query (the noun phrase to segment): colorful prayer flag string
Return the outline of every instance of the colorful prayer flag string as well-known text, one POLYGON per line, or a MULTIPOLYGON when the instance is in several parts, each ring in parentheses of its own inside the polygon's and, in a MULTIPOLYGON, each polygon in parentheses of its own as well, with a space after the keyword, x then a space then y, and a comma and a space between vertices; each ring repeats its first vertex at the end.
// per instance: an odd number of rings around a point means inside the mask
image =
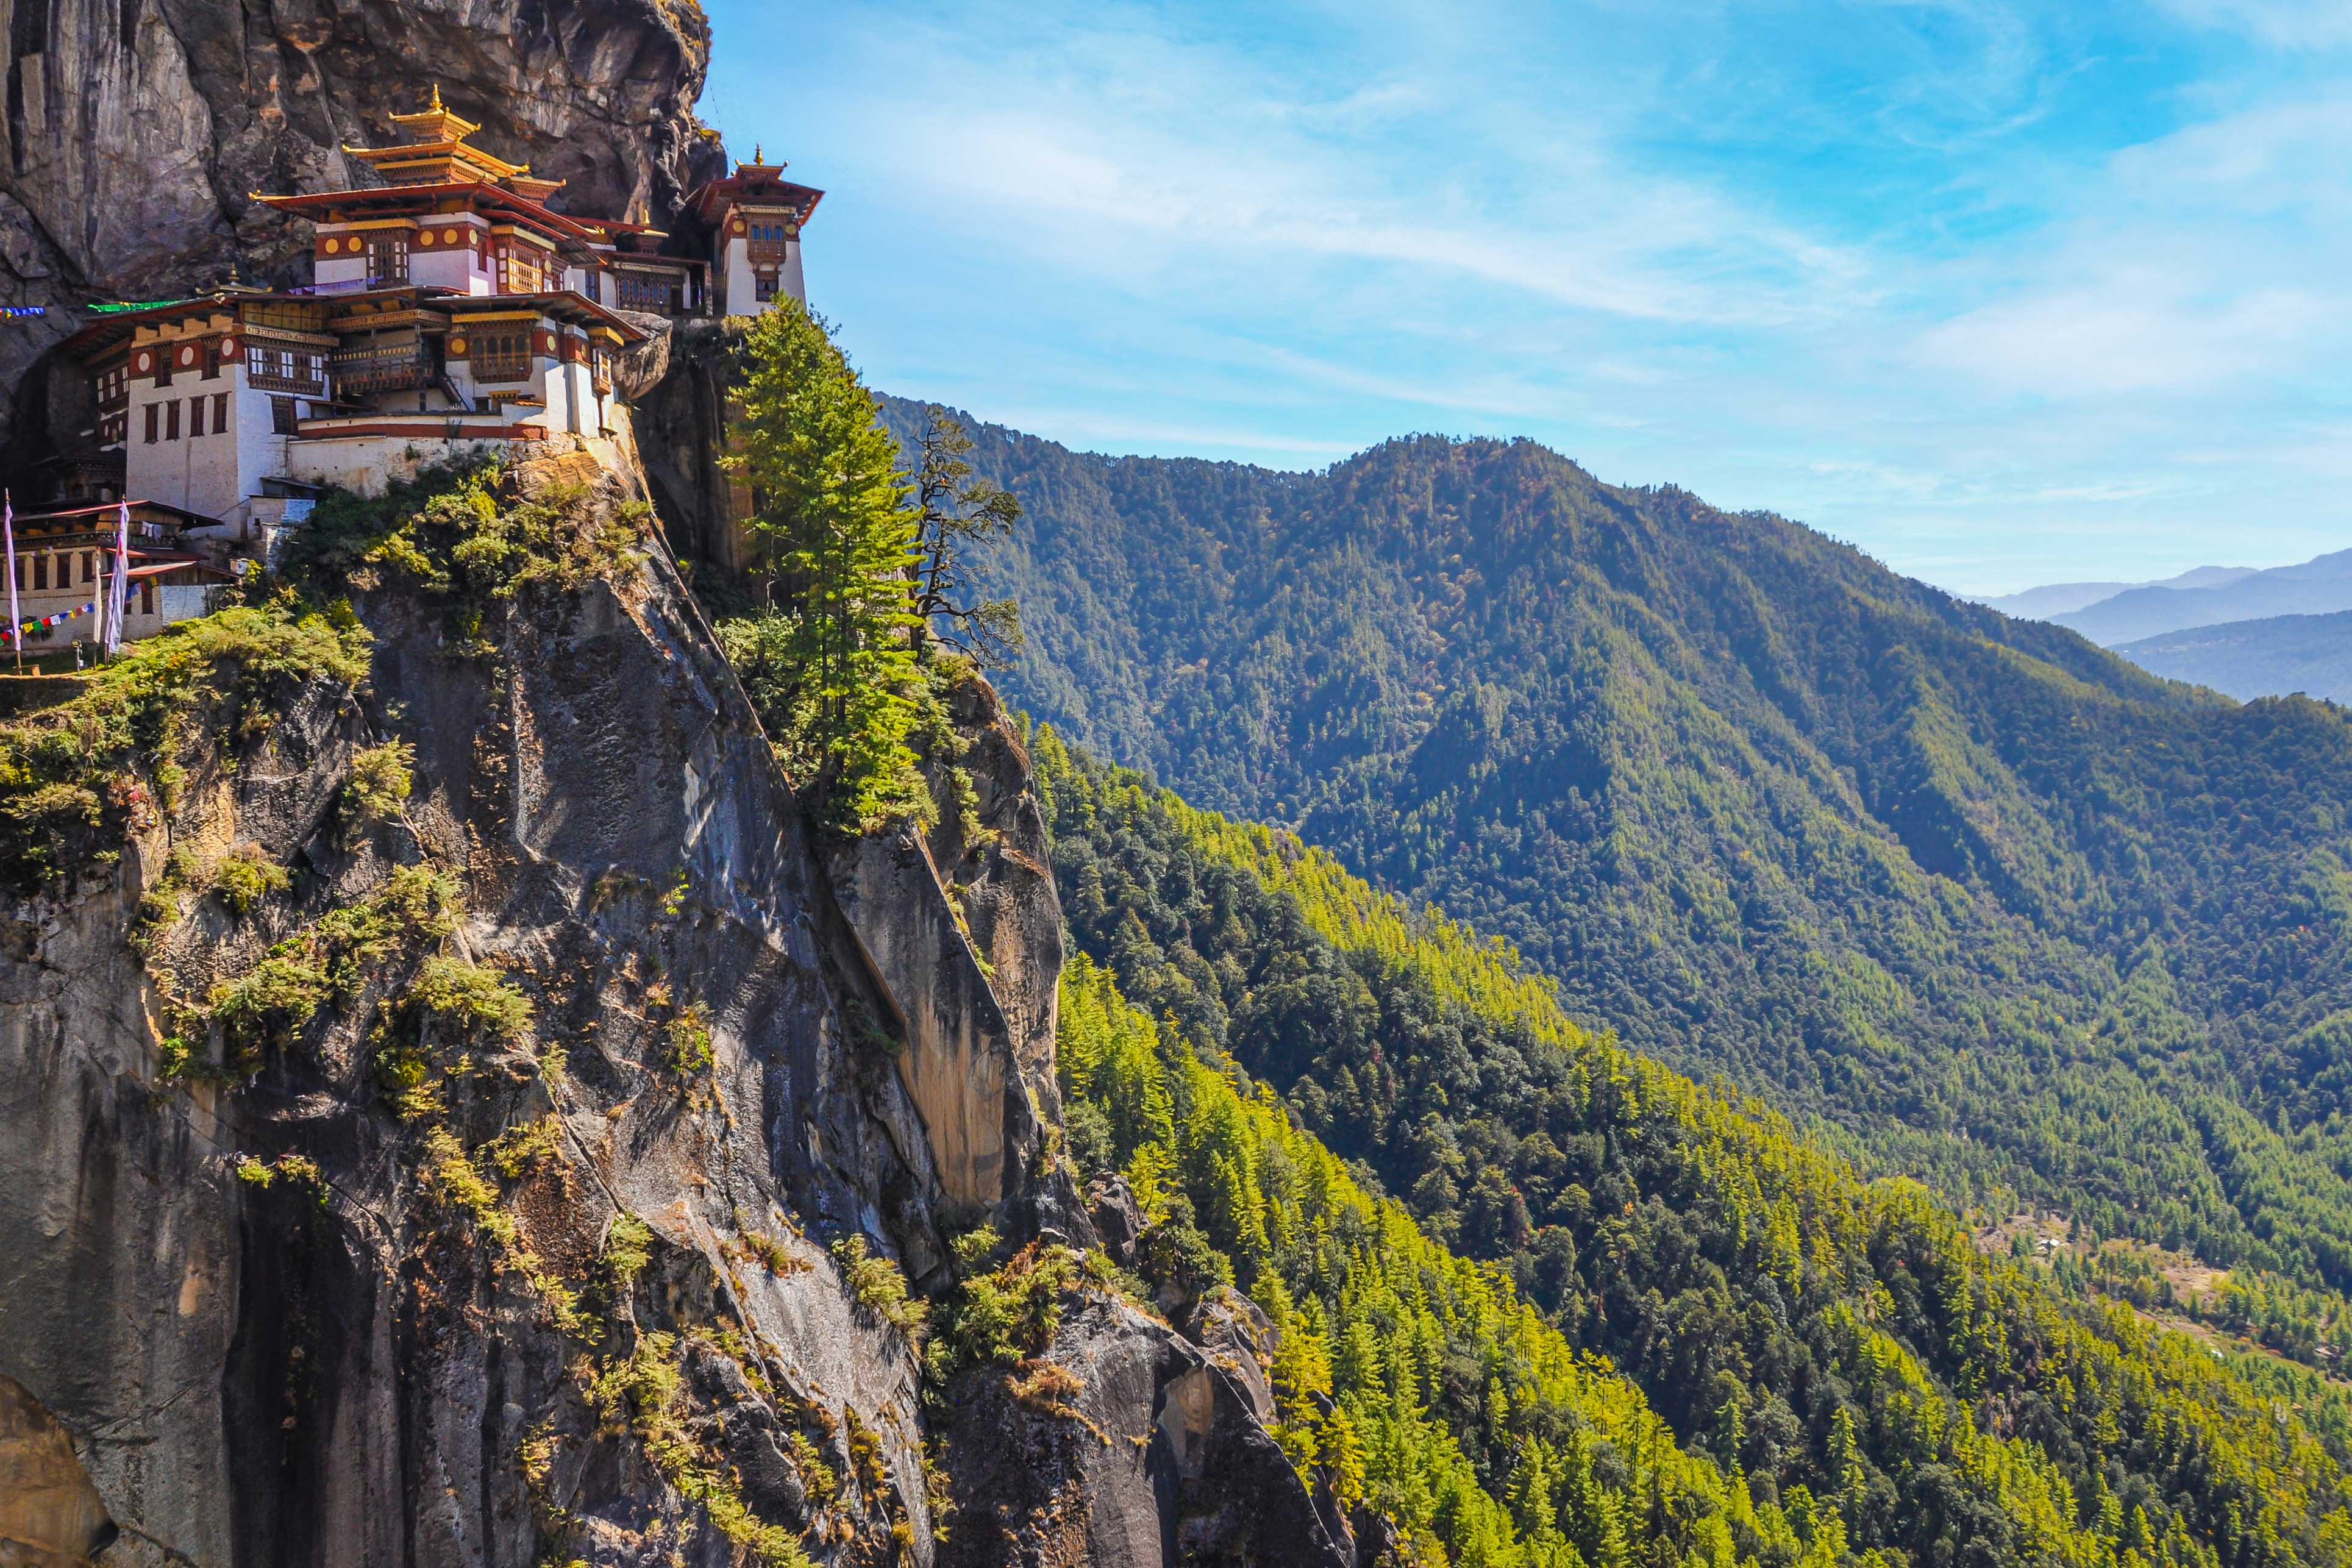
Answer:
POLYGON ((57 612, 47 616, 21 622, 15 635, 20 637, 25 633, 49 628, 62 625, 73 619, 94 613, 98 607, 97 603, 93 601, 69 610, 57 612))

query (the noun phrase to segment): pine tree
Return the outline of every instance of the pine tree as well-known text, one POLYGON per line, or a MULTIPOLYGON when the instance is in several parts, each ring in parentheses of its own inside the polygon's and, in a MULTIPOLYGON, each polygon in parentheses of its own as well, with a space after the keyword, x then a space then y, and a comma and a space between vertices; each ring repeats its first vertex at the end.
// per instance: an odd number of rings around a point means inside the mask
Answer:
POLYGON ((964 458, 974 444, 961 424, 942 407, 932 405, 921 437, 916 498, 920 519, 916 592, 917 641, 934 635, 986 668, 1009 666, 1023 642, 1016 604, 1008 598, 972 604, 964 603, 972 551, 1007 535, 1022 515, 1022 506, 1013 493, 986 480, 973 480, 971 464, 964 458))
POLYGON ((749 483, 755 501, 748 529, 770 573, 774 614, 730 627, 730 656, 757 666, 755 690, 787 762, 811 786, 824 816, 839 826, 860 830, 898 815, 920 815, 928 801, 907 739, 919 714, 921 682, 916 658, 913 587, 919 516, 872 397, 818 319, 794 300, 781 300, 749 327, 743 344, 739 417, 723 463, 749 483))

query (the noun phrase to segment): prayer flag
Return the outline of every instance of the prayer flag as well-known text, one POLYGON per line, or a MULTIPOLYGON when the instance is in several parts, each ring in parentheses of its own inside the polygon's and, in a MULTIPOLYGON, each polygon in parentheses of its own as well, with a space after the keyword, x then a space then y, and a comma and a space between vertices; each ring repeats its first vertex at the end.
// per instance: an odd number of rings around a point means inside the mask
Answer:
POLYGON ((20 621, 16 559, 13 534, 13 502, 5 491, 0 491, 0 554, 4 554, 8 593, 8 634, 10 645, 21 649, 23 632, 20 621))

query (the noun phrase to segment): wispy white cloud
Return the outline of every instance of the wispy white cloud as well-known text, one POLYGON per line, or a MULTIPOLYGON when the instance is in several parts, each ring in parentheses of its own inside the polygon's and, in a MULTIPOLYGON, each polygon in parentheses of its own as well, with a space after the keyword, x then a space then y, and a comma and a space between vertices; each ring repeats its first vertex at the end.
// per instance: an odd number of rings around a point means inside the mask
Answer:
POLYGON ((937 0, 919 10, 852 2, 796 18, 763 54, 770 14, 744 0, 711 0, 720 38, 711 108, 735 138, 795 142, 795 168, 834 191, 811 237, 811 284, 877 381, 1083 444, 1317 465, 1388 432, 1435 426, 1545 438, 1609 479, 1680 481, 1729 506, 1775 506, 1906 563, 1983 584, 2045 557, 2050 576, 2105 571, 2134 547, 2133 576, 2195 564, 2259 514, 2284 542, 2351 526, 2334 417, 2352 330, 2352 187, 2339 174, 2352 141, 2352 7, 2260 0, 2151 0, 2148 10, 2032 6, 2021 0, 1600 0, 1566 10, 1528 0, 1361 0, 1243 8, 937 0))
POLYGON ((2198 26, 2238 31, 2263 44, 2290 50, 2330 50, 2352 47, 2352 12, 2337 0, 2163 0, 2168 10, 2198 26))

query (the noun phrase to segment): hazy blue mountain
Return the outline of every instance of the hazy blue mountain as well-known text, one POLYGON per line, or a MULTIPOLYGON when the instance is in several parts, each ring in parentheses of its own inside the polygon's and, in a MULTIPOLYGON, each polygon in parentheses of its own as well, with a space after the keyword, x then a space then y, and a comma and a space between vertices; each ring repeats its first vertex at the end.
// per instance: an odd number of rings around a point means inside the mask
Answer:
POLYGON ((2121 645, 2114 650, 2153 673, 2203 685, 2242 700, 2301 693, 2352 705, 2352 611, 2329 614, 2285 616, 2183 629, 2121 645))
POLYGON ((1986 606, 2020 618, 2046 619, 2082 610, 2125 592, 2139 588, 2211 588, 2255 574, 2256 569, 2207 565, 2189 570, 2171 578, 2144 582, 2079 582, 2041 585, 2011 594, 1977 600, 1986 606))
POLYGON ((2294 565, 2258 572, 2214 587, 2147 586, 2127 590, 2075 612, 2052 616, 2051 619, 2109 647, 2179 630, 2285 616, 2322 615, 2352 609, 2352 550, 2345 550, 2294 565))

